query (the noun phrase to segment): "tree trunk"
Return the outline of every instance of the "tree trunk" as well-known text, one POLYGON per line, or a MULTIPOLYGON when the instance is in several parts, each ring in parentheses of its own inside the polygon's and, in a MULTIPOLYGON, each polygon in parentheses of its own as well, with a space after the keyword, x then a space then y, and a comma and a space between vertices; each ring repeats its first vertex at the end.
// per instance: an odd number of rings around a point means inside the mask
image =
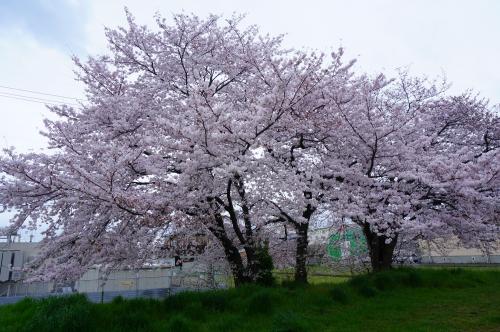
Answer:
POLYGON ((300 223, 295 225, 296 230, 297 234, 296 255, 295 274, 295 281, 299 283, 307 283, 307 270, 306 266, 307 260, 308 238, 308 223, 300 223))
POLYGON ((388 237, 384 236, 380 236, 371 230, 369 224, 363 224, 363 231, 366 237, 369 251, 372 269, 375 272, 391 269, 393 260, 394 250, 397 243, 397 235, 393 238, 392 238, 390 243, 385 243, 388 237))
POLYGON ((222 217, 219 213, 215 215, 216 226, 210 227, 208 228, 212 233, 218 240, 222 246, 227 260, 230 266, 234 279, 235 287, 238 287, 242 285, 251 281, 248 276, 239 251, 228 236, 225 230, 222 217))
POLYGON ((246 271, 247 275, 250 280, 255 281, 257 278, 259 272, 259 268, 256 256, 254 247, 247 243, 244 247, 247 262, 246 271))
POLYGON ((224 246, 224 250, 226 258, 229 263, 233 276, 235 287, 238 287, 242 285, 251 281, 245 272, 245 268, 239 252, 237 248, 233 246, 228 247, 224 246))

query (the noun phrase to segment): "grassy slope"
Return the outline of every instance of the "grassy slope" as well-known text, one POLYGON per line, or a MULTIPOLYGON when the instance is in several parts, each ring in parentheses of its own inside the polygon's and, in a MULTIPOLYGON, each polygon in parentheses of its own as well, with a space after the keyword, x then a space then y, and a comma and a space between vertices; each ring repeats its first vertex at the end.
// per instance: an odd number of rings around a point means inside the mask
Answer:
POLYGON ((500 271, 443 270, 427 269, 410 270, 404 269, 373 275, 357 276, 349 282, 338 284, 322 284, 305 287, 284 286, 271 288, 250 287, 201 293, 184 293, 162 301, 144 300, 123 301, 119 299, 109 304, 90 304, 81 296, 37 301, 25 300, 15 305, 0 307, 0 331, 167 331, 405 331, 500 331, 500 271))

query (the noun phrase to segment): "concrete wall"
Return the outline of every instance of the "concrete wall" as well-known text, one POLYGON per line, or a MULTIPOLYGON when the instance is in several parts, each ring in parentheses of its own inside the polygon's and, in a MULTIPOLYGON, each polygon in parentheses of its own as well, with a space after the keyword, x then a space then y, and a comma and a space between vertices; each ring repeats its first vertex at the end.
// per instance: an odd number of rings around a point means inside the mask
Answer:
POLYGON ((478 248, 466 248, 460 245, 457 238, 454 239, 429 241, 421 241, 420 244, 422 263, 427 264, 437 263, 438 264, 489 264, 491 263, 496 264, 500 263, 500 242, 493 248, 489 248, 488 252, 485 251, 478 248))
POLYGON ((451 255, 449 256, 422 256, 421 263, 426 264, 500 264, 500 255, 492 255, 488 256, 484 255, 451 255))
POLYGON ((35 282, 31 283, 15 282, 6 282, 4 283, 0 283, 0 296, 23 295, 33 295, 44 294, 53 292, 54 288, 54 282, 35 282))
POLYGON ((149 289, 170 288, 174 268, 153 268, 151 269, 129 270, 123 270, 113 271, 106 275, 105 273, 101 272, 96 269, 92 269, 86 272, 75 284, 75 289, 79 292, 83 292, 114 291, 143 290, 149 289))

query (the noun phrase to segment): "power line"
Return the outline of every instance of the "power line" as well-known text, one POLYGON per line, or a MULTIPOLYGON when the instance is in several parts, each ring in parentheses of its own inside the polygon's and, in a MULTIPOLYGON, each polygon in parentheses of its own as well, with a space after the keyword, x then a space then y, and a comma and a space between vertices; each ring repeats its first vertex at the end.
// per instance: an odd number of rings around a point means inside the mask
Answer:
POLYGON ((55 94, 48 93, 25 89, 16 88, 8 86, 0 85, 0 89, 1 88, 18 91, 27 92, 35 94, 44 95, 49 96, 62 98, 66 99, 70 99, 80 101, 84 101, 84 100, 79 98, 71 97, 55 94))
POLYGON ((0 93, 0 97, 8 98, 18 100, 32 102, 47 105, 55 106, 59 106, 65 104, 62 102, 45 102, 29 98, 30 97, 17 97, 1 94, 3 93, 0 93))
POLYGON ((18 100, 32 102, 42 104, 60 105, 63 103, 56 103, 44 102, 27 98, 17 97, 10 96, 6 95, 4 95, 0 93, 0 97, 1 97, 18 100))
POLYGON ((58 100, 43 98, 34 97, 21 94, 15 94, 11 93, 3 92, 0 91, 0 95, 1 95, 8 98, 10 96, 18 98, 28 99, 32 99, 33 101, 37 101, 50 103, 61 104, 66 104, 76 106, 81 106, 75 103, 66 102, 58 100))

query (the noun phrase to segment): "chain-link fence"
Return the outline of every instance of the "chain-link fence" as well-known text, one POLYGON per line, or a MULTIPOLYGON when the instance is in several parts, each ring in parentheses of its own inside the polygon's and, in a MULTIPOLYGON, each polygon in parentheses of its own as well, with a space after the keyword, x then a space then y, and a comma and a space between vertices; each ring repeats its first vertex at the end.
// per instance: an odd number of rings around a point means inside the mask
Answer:
POLYGON ((0 284, 0 304, 14 303, 26 297, 41 298, 49 296, 57 296, 78 293, 86 294, 90 301, 97 302, 108 302, 118 296, 125 298, 162 298, 183 291, 190 290, 194 291, 212 289, 228 288, 231 278, 229 274, 217 272, 183 271, 177 267, 168 269, 156 269, 124 270, 103 272, 98 270, 91 270, 87 272, 77 281, 72 283, 58 284, 54 282, 13 282, 0 284))

